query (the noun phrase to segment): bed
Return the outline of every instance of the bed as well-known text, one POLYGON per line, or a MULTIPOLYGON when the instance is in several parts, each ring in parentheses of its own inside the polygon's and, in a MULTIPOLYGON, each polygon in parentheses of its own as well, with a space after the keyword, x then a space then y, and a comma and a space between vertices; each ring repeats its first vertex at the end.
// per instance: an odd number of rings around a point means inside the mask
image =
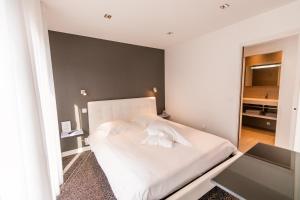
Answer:
POLYGON ((142 145, 141 142, 147 135, 143 127, 134 125, 124 133, 111 137, 105 138, 101 137, 97 128, 102 123, 114 120, 129 120, 136 116, 145 114, 156 115, 156 100, 152 97, 140 98, 89 102, 88 107, 90 132, 89 141, 91 148, 95 155, 99 164, 103 170, 117 199, 122 200, 139 199, 143 200, 160 199, 185 199, 188 197, 197 198, 208 190, 214 186, 209 180, 235 159, 237 154, 236 148, 229 141, 208 133, 204 132, 173 122, 168 122, 182 130, 183 135, 193 146, 186 146, 177 143, 173 148, 168 148, 156 147, 148 145, 142 145))

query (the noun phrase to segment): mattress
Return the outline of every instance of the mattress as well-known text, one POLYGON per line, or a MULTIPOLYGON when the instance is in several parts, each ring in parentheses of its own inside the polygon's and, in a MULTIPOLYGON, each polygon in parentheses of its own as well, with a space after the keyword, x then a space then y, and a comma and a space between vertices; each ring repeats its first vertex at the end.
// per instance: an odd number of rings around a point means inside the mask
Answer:
POLYGON ((175 191, 226 159, 236 151, 236 147, 226 140, 208 133, 175 123, 172 123, 180 129, 183 135, 192 145, 192 147, 179 144, 175 144, 173 148, 166 148, 141 144, 141 142, 147 135, 142 127, 134 125, 123 133, 106 137, 106 138, 101 137, 99 133, 95 132, 89 138, 91 149, 94 152, 99 164, 103 170, 117 199, 120 200, 145 200, 160 199, 175 191))

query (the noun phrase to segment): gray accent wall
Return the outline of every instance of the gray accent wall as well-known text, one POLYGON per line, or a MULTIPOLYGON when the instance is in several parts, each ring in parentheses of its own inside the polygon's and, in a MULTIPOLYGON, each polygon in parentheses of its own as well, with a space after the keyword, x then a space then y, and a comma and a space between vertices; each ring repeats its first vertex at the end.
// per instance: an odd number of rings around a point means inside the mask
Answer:
MULTIPOLYGON (((155 87, 159 90, 157 94, 156 93, 158 113, 161 113, 165 106, 164 79, 164 50, 133 45, 110 41, 75 35, 51 31, 49 31, 49 36, 55 88, 59 123, 60 121, 71 121, 72 125, 72 129, 76 129, 76 115, 79 116, 80 122, 85 133, 82 137, 73 137, 61 139, 61 145, 62 151, 72 150, 84 145, 81 140, 88 136, 88 114, 75 111, 77 107, 79 111, 83 108, 87 108, 87 102, 91 101, 140 97, 153 96, 152 88, 155 87), (80 89, 85 89, 89 95, 83 97, 80 93, 80 89)), ((61 132, 61 125, 59 125, 61 132)))

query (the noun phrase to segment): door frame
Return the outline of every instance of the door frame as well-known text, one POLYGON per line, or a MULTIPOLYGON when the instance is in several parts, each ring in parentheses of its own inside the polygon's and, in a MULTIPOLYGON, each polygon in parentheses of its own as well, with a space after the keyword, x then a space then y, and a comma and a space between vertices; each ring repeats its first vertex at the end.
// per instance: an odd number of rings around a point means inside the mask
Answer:
MULTIPOLYGON (((297 125, 297 121, 298 111, 300 116, 300 110, 299 112, 297 108, 299 104, 300 107, 300 96, 299 98, 300 92, 300 30, 289 31, 284 33, 277 34, 269 37, 262 38, 248 42, 244 42, 240 44, 240 56, 241 60, 240 87, 239 92, 240 90, 239 103, 238 130, 237 145, 238 149, 240 146, 240 142, 242 126, 242 113, 244 86, 245 61, 244 57, 244 53, 245 47, 250 46, 271 42, 275 40, 278 40, 298 35, 299 38, 298 43, 298 52, 297 67, 297 71, 295 81, 296 87, 294 91, 293 100, 293 108, 296 109, 293 113, 292 119, 290 125, 291 129, 293 132, 293 134, 290 134, 289 142, 290 140, 289 147, 290 149, 294 149, 295 143, 296 134, 295 131, 300 129, 297 125)), ((275 138, 275 146, 276 144, 276 136, 275 138)), ((299 132, 299 136, 300 138, 300 134, 299 132)), ((300 122, 299 125, 300 126, 300 122)))
POLYGON ((243 103, 244 85, 244 81, 245 65, 245 61, 244 56, 245 46, 242 46, 241 59, 241 70, 242 68, 240 75, 240 92, 239 101, 240 99, 239 106, 239 114, 238 131, 238 137, 237 143, 238 150, 240 147, 240 142, 242 126, 242 121, 243 103))

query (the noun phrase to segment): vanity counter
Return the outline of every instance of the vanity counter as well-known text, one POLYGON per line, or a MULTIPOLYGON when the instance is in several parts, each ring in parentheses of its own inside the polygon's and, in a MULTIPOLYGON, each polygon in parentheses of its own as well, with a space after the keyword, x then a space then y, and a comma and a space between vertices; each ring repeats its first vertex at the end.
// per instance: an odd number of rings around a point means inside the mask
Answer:
POLYGON ((257 98, 243 98, 243 103, 248 104, 257 104, 261 105, 274 106, 278 106, 278 99, 273 99, 257 98))

